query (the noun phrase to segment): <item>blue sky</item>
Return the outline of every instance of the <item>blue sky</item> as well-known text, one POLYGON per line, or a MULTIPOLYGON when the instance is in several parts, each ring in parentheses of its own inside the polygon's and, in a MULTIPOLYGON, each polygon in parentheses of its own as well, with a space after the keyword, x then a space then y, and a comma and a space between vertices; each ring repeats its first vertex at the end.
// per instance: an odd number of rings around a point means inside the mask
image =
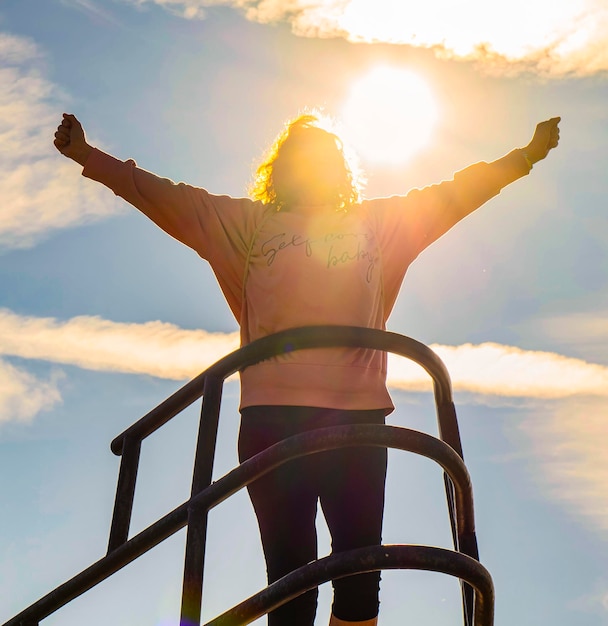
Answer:
MULTIPOLYGON (((93 144, 160 174, 234 196, 244 195, 254 166, 285 120, 307 107, 321 107, 338 119, 367 171, 367 196, 396 194, 446 178, 472 162, 496 158, 528 142, 537 121, 561 114, 561 145, 525 179, 518 181, 424 252, 410 270, 388 328, 433 345, 451 371, 467 463, 473 479, 481 559, 493 575, 497 591, 496 624, 608 625, 608 469, 604 447, 608 401, 608 154, 607 6, 591 0, 558 7, 544 1, 471 3, 460 13, 438 0, 411 9, 387 0, 300 3, 202 0, 3 0, 0 4, 0 487, 4 511, 0 541, 0 623, 104 555, 119 462, 108 449, 112 438, 236 344, 236 326, 207 265, 101 186, 80 177, 79 167, 54 151, 51 138, 64 110, 79 116, 93 144), (369 127, 389 160, 381 161, 352 128, 369 127), (408 82, 413 73, 425 85, 437 114, 433 126, 422 86, 408 82), (393 73, 393 83, 365 83, 380 67, 393 73), (427 144, 410 154, 414 130, 429 132, 427 144), (411 84, 405 100, 395 85, 411 84)), ((164 625, 177 623, 184 536, 182 532, 47 620, 48 624, 164 625)), ((212 513, 203 614, 208 620, 264 586, 263 563, 254 517, 242 493, 212 513)), ((450 546, 440 472, 429 462, 395 453, 390 456, 385 541, 450 546)), ((188 497, 197 415, 192 409, 145 443, 132 528, 140 530, 188 497)), ((394 626, 406 620, 429 626, 461 624, 458 584, 440 575, 393 571, 384 575, 380 624, 394 626)), ((392 363, 390 380, 397 408, 389 423, 436 432, 429 387, 417 371, 392 363)), ((226 386, 215 475, 221 475, 236 465, 238 382, 226 386)), ((329 589, 322 588, 317 624, 327 622, 329 589)), ((329 548, 321 522, 322 552, 329 548)))

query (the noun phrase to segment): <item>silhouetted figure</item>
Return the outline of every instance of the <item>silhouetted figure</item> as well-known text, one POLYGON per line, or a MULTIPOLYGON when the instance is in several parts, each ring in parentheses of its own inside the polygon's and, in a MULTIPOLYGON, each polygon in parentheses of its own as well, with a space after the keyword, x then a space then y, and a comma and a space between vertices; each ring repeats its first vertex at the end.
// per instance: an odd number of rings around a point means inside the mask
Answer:
MULTIPOLYGON (((240 327, 242 344, 293 327, 333 324, 384 329, 408 267, 423 249, 509 184, 526 174, 559 143, 558 117, 539 123, 529 144, 491 163, 477 163, 455 174, 453 179, 399 196, 361 201, 357 184, 338 137, 321 127, 320 119, 312 115, 299 116, 285 127, 257 172, 250 198, 234 198, 163 178, 138 168, 133 160, 121 161, 89 145, 79 120, 65 113, 53 141, 58 150, 84 167, 83 175, 104 184, 210 263, 222 291, 240 327)), ((330 531, 334 553, 381 543, 387 450, 364 447, 339 449, 291 461, 250 485, 249 492, 257 516, 270 583, 317 557, 316 512, 320 501, 330 531)), ((241 461, 292 435, 326 426, 365 423, 382 424, 393 408, 386 386, 386 355, 376 350, 336 348, 297 351, 264 361, 241 372, 241 422, 238 446, 241 461)), ((377 623, 380 573, 374 572, 336 580, 330 625, 377 623)), ((269 626, 312 626, 316 610, 317 593, 314 589, 270 613, 269 626)))

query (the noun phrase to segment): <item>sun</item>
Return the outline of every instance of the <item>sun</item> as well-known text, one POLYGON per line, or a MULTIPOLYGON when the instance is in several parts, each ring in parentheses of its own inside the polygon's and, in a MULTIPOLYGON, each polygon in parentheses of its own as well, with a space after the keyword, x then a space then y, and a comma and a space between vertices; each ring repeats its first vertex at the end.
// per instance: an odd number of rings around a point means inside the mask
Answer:
POLYGON ((341 109, 341 119, 345 136, 362 160, 386 165, 399 165, 408 161, 428 143, 432 135, 438 116, 438 107, 434 96, 428 84, 419 76, 410 70, 391 66, 380 66, 373 69, 353 84, 341 109))

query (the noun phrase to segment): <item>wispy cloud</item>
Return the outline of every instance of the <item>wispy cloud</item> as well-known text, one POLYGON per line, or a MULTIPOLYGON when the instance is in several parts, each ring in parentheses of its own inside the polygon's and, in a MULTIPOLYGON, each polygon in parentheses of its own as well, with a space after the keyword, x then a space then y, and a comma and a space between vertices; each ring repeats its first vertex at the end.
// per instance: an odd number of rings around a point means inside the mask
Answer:
POLYGON ((533 319, 522 324, 517 328, 527 334, 548 339, 552 345, 558 345, 573 349, 584 356, 602 363, 608 362, 608 310, 590 312, 578 312, 533 319))
POLYGON ((83 316, 64 321, 54 319, 20 316, 5 309, 0 309, 0 354, 74 365, 87 369, 149 375, 168 379, 183 380, 193 377, 217 360, 238 347, 238 333, 210 333, 203 330, 184 330, 172 324, 156 321, 140 324, 118 323, 95 317, 83 316))
POLYGON ((608 613, 608 582, 604 579, 597 581, 594 587, 585 594, 570 603, 570 605, 573 609, 588 613, 594 613, 605 617, 608 613))
POLYGON ((605 443, 608 430, 608 405, 596 399, 578 399, 558 403, 549 415, 526 421, 521 428, 532 441, 534 453, 539 460, 540 472, 538 476, 550 496, 564 505, 569 514, 577 518, 582 518, 604 533, 608 530, 608 465, 606 461, 605 443))
MULTIPOLYGON (((526 423, 525 430, 532 442, 547 494, 603 530, 608 530, 608 466, 605 462, 606 416, 608 389, 608 367, 548 352, 528 351, 516 347, 487 343, 482 345, 431 346, 445 363, 451 375, 455 390, 471 393, 481 401, 503 398, 524 398, 542 401, 544 417, 526 423), (547 406, 552 414, 547 418, 547 406)), ((203 330, 185 330, 174 325, 157 321, 139 324, 119 323, 95 317, 81 316, 62 321, 56 319, 21 316, 6 309, 0 309, 0 355, 75 365, 86 369, 148 375, 179 380, 193 377, 217 360, 238 347, 238 333, 210 333, 203 330)), ((31 418, 39 411, 61 401, 56 381, 42 381, 0 360, 0 421, 31 418)), ((428 375, 418 366, 402 358, 389 359, 389 384, 394 388, 429 392, 431 387, 428 375)))
MULTIPOLYGON (((154 321, 141 324, 117 323, 97 317, 80 316, 64 321, 48 318, 20 316, 6 309, 0 309, 0 354, 71 364, 88 369, 144 374, 179 380, 194 376, 220 358, 238 347, 238 333, 212 333, 202 330, 186 330, 168 323, 154 321)), ((562 398, 578 395, 608 397, 608 367, 548 352, 529 351, 493 343, 478 345, 466 344, 459 346, 431 346, 447 365, 455 389, 476 394, 529 398, 562 398)), ((395 388, 427 391, 430 387, 429 377, 418 366, 403 359, 391 357, 389 361, 389 384, 395 388)))
POLYGON ((241 11, 250 20, 265 23, 289 22, 297 35, 311 37, 343 37, 354 42, 385 42, 433 49, 438 57, 474 60, 497 72, 533 71, 548 75, 580 74, 587 75, 608 70, 608 8, 604 0, 582 0, 578 2, 555 2, 551 0, 515 0, 511 2, 490 3, 485 0, 474 0, 464 5, 446 0, 429 0, 423 3, 408 3, 391 0, 233 0, 130 0, 139 5, 154 3, 186 18, 201 18, 205 16, 205 8, 216 5, 231 6, 241 11))
POLYGON ((116 25, 120 25, 120 22, 105 8, 103 8, 97 3, 92 0, 61 0, 61 3, 66 6, 75 8, 89 15, 94 20, 98 22, 104 22, 116 25))
POLYGON ((31 246, 54 230, 98 219, 118 210, 118 204, 111 194, 100 194, 98 189, 82 180, 79 167, 58 154, 52 144, 53 134, 61 118, 62 100, 57 87, 44 78, 43 71, 44 63, 41 51, 30 40, 0 32, 0 196, 2 203, 0 214, 0 248, 15 248, 31 246))
POLYGON ((24 370, 14 366, 4 360, 0 359, 0 423, 12 421, 28 421, 44 410, 48 410, 61 401, 61 395, 57 385, 58 381, 57 377, 48 381, 41 380, 24 370))
MULTIPOLYGON (((444 362, 451 375, 454 389, 477 394, 527 398, 563 398, 578 395, 608 396, 608 367, 549 352, 524 350, 520 348, 493 343, 484 343, 479 345, 467 344, 456 346, 431 345, 431 347, 444 362)), ((414 389, 422 381, 421 374, 416 379, 411 365, 391 358, 389 369, 389 382, 396 388, 414 389)))

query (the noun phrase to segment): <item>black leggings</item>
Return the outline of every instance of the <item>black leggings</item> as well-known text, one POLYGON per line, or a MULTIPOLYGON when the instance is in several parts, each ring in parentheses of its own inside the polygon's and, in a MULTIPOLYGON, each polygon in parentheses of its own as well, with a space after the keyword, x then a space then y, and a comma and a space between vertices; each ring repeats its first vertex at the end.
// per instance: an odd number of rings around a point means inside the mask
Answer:
MULTIPOLYGON (((290 461, 251 484, 248 489, 258 521, 267 568, 268 582, 273 582, 293 570, 317 558, 317 539, 315 521, 319 500, 332 537, 332 552, 338 552, 381 543, 381 537, 387 457, 387 449, 372 447, 351 447, 318 453, 290 461)), ((330 426, 367 423, 384 424, 384 410, 348 411, 307 407, 277 406, 257 406, 243 408, 239 439, 239 458, 241 462, 279 441, 302 432, 330 426)), ((346 621, 363 621, 377 616, 380 572, 374 572, 333 580, 334 596, 332 611, 335 616, 346 621)), ((285 604, 269 614, 268 626, 310 626, 314 623, 318 592, 314 589, 285 604)))

